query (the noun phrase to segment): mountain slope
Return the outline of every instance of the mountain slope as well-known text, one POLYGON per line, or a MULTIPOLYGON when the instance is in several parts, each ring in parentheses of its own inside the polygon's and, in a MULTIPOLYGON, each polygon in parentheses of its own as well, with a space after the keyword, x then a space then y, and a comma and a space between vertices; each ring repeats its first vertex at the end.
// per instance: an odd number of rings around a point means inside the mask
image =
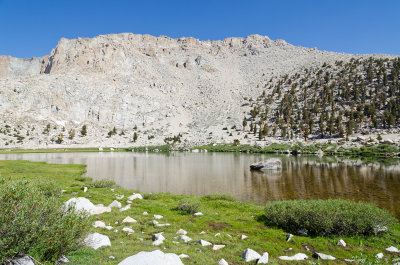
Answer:
POLYGON ((266 37, 254 35, 243 38, 229 38, 222 41, 202 41, 192 38, 173 39, 163 36, 158 37, 126 33, 99 36, 94 38, 62 39, 50 54, 41 58, 19 59, 4 56, 0 57, 0 114, 3 118, 0 122, 0 147, 10 146, 29 147, 48 146, 59 140, 64 144, 99 145, 138 145, 163 143, 165 138, 182 134, 181 139, 192 144, 208 142, 231 142, 234 138, 220 130, 224 127, 240 124, 243 118, 241 105, 246 102, 245 98, 256 98, 264 89, 260 84, 271 78, 293 73, 308 67, 320 68, 324 63, 332 64, 340 59, 347 63, 352 57, 361 58, 365 56, 327 52, 291 45, 282 40, 273 41, 266 37), (83 137, 80 132, 84 124, 88 130, 83 137), (133 139, 135 132, 138 137, 134 144, 133 139))

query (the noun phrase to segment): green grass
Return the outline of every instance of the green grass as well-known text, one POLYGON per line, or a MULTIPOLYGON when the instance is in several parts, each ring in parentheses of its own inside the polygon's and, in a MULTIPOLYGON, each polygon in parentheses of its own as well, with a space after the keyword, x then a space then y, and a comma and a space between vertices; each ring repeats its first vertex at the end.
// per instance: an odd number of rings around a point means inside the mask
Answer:
MULTIPOLYGON (((270 257, 270 264, 288 264, 279 260, 277 256, 290 255, 301 252, 311 256, 311 252, 306 250, 305 246, 341 259, 341 260, 325 264, 345 264, 342 259, 356 257, 365 257, 369 260, 374 260, 374 255, 393 245, 399 248, 400 238, 400 225, 396 224, 391 232, 382 236, 364 236, 342 237, 348 245, 346 249, 336 246, 339 237, 312 237, 295 236, 291 242, 285 242, 287 231, 265 225, 264 206, 232 200, 230 196, 220 195, 211 195, 202 197, 166 194, 145 195, 145 200, 134 200, 131 209, 121 213, 114 207, 112 212, 93 216, 92 221, 101 220, 119 230, 117 233, 100 228, 91 227, 90 232, 99 232, 110 237, 113 246, 94 250, 83 247, 74 252, 66 253, 72 264, 116 264, 125 258, 141 251, 150 251, 158 249, 167 252, 179 254, 183 253, 189 255, 190 259, 183 259, 183 264, 216 264, 222 257, 230 264, 246 264, 240 256, 244 249, 251 248, 260 253, 269 251, 270 257), (175 243, 173 238, 181 227, 188 232, 188 236, 195 241, 202 239, 218 244, 227 244, 226 248, 217 251, 191 243, 175 243), (199 210, 205 215, 196 217, 182 212, 178 207, 183 201, 194 201, 199 204, 199 210), (133 235, 128 235, 120 230, 125 226, 119 223, 127 216, 137 219, 138 223, 130 225, 135 231, 133 235), (151 245, 151 234, 164 231, 165 243, 157 247, 151 245), (169 227, 156 227, 150 223, 153 214, 163 215, 162 223, 171 223, 169 227), (244 240, 239 239, 242 234, 248 235, 248 239, 244 240), (146 210, 150 215, 141 215, 146 210), (114 256, 115 260, 109 259, 108 256, 114 256), (217 233, 221 233, 218 237, 213 236, 217 233), (205 231, 204 236, 199 233, 205 231)), ((63 200, 79 196, 86 197, 95 204, 109 205, 115 198, 116 194, 125 195, 124 199, 120 200, 124 207, 128 196, 135 192, 117 188, 90 188, 86 194, 81 188, 91 181, 83 182, 80 178, 84 171, 84 165, 59 165, 22 161, 0 161, 0 172, 3 178, 20 179, 53 179, 64 191, 63 200)), ((394 256, 385 254, 385 258, 390 259, 394 256)), ((313 264, 320 263, 316 259, 312 258, 313 264)))

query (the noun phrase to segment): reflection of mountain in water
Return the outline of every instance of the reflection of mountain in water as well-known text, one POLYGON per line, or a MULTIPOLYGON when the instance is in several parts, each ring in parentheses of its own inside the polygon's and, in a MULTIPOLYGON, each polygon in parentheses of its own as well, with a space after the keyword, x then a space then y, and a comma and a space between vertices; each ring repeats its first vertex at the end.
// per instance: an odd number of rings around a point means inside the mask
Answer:
POLYGON ((56 154, 16 154, 0 155, 0 159, 20 159, 36 161, 44 161, 52 163, 71 163, 87 165, 87 176, 96 179, 108 178, 115 180, 117 184, 125 188, 138 190, 142 192, 169 192, 177 194, 189 194, 202 195, 212 193, 228 193, 241 200, 258 202, 262 204, 271 200, 294 199, 309 199, 344 198, 372 202, 390 211, 400 218, 400 160, 393 160, 390 166, 381 163, 330 157, 300 156, 274 156, 282 160, 282 170, 250 171, 249 165, 272 156, 249 154, 215 153, 172 153, 168 154, 152 153, 58 153, 56 154))

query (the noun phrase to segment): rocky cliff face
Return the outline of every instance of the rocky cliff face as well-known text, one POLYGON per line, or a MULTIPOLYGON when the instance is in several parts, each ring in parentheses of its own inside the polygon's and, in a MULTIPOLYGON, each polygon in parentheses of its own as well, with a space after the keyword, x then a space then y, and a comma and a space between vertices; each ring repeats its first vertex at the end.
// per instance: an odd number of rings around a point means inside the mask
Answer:
POLYGON ((148 35, 124 34, 112 34, 92 38, 62 39, 49 55, 41 58, 22 59, 0 56, 0 114, 3 118, 0 122, 0 147, 13 146, 35 147, 53 144, 62 133, 62 143, 95 145, 128 145, 161 144, 166 137, 182 134, 182 140, 192 143, 232 141, 232 136, 225 135, 221 128, 240 123, 244 112, 240 107, 245 98, 256 97, 264 89, 257 85, 265 80, 306 67, 319 66, 325 62, 332 63, 336 60, 349 60, 353 55, 328 52, 291 45, 282 40, 271 41, 268 37, 253 35, 246 38, 229 38, 222 41, 202 41, 192 38, 173 39, 165 36, 156 37, 148 35), (87 125, 88 131, 87 136, 81 138, 79 131, 83 125, 87 125), (135 130, 139 137, 137 143, 131 143, 135 130), (68 140, 70 130, 76 130, 76 136, 68 140), (107 136, 115 126, 118 135, 107 136))

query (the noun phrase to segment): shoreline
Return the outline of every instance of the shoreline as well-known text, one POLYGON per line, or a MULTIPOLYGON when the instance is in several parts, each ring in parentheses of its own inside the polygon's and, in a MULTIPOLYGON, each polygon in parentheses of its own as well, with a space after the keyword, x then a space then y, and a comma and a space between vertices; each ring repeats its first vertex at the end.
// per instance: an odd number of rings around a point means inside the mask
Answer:
POLYGON ((71 147, 71 145, 48 148, 27 149, 21 148, 0 148, 0 154, 25 153, 41 153, 86 152, 170 152, 174 151, 183 152, 227 152, 273 154, 300 155, 335 156, 344 157, 355 157, 400 158, 400 147, 396 145, 384 143, 376 144, 372 144, 368 146, 352 147, 343 146, 335 143, 321 143, 305 145, 298 143, 273 143, 264 147, 257 145, 249 145, 245 144, 239 145, 222 143, 220 144, 212 144, 196 146, 180 145, 158 145, 131 147, 71 147))
MULTIPOLYGON (((73 264, 115 264, 124 259, 141 251, 148 251, 161 250, 167 253, 185 254, 190 257, 181 259, 184 264, 216 264, 222 257, 231 264, 246 264, 240 256, 243 251, 249 247, 260 253, 268 251, 270 255, 270 261, 274 264, 287 264, 277 256, 285 255, 290 256, 300 252, 308 255, 310 261, 318 261, 312 257, 315 251, 332 255, 337 258, 337 264, 347 264, 346 259, 358 260, 362 258, 377 261, 376 254, 383 251, 391 245, 397 246, 400 239, 400 223, 396 224, 393 233, 380 236, 321 236, 315 237, 295 235, 291 241, 285 241, 287 231, 266 225, 263 218, 265 207, 249 202, 241 202, 227 195, 219 194, 201 196, 187 195, 175 195, 167 193, 140 193, 144 199, 135 199, 130 201, 128 197, 139 191, 128 190, 112 186, 101 187, 96 185, 90 178, 82 177, 85 171, 85 165, 64 165, 22 161, 0 161, 0 168, 3 168, 2 177, 13 176, 14 180, 21 178, 26 180, 47 179, 56 181, 63 190, 62 200, 66 201, 71 198, 84 197, 96 205, 101 204, 107 206, 115 200, 121 202, 123 207, 133 205, 125 211, 121 211, 122 208, 114 208, 109 212, 92 216, 92 222, 101 221, 114 228, 110 230, 92 227, 88 233, 98 232, 109 237, 111 241, 111 247, 104 247, 99 250, 94 250, 87 247, 82 247, 69 253, 64 253, 73 264), (200 216, 183 213, 178 209, 184 201, 204 214, 200 216), (184 229, 193 240, 187 243, 180 240, 174 240, 179 229, 184 229), (159 246, 154 246, 151 239, 153 234, 163 232, 166 241, 159 246), (196 240, 205 240, 210 242, 214 245, 225 245, 223 249, 216 250, 196 244, 196 240), (129 215, 138 222, 126 224, 120 222, 129 215), (342 238, 349 246, 344 248, 335 244, 342 238), (125 226, 132 229, 133 233, 127 233, 122 230, 125 226), (154 222, 154 215, 160 215, 164 217, 154 222), (166 223, 170 224, 167 226, 158 226, 166 223), (248 238, 242 240, 242 234, 248 238)), ((385 259, 391 260, 399 256, 395 254, 385 253, 385 259)))

